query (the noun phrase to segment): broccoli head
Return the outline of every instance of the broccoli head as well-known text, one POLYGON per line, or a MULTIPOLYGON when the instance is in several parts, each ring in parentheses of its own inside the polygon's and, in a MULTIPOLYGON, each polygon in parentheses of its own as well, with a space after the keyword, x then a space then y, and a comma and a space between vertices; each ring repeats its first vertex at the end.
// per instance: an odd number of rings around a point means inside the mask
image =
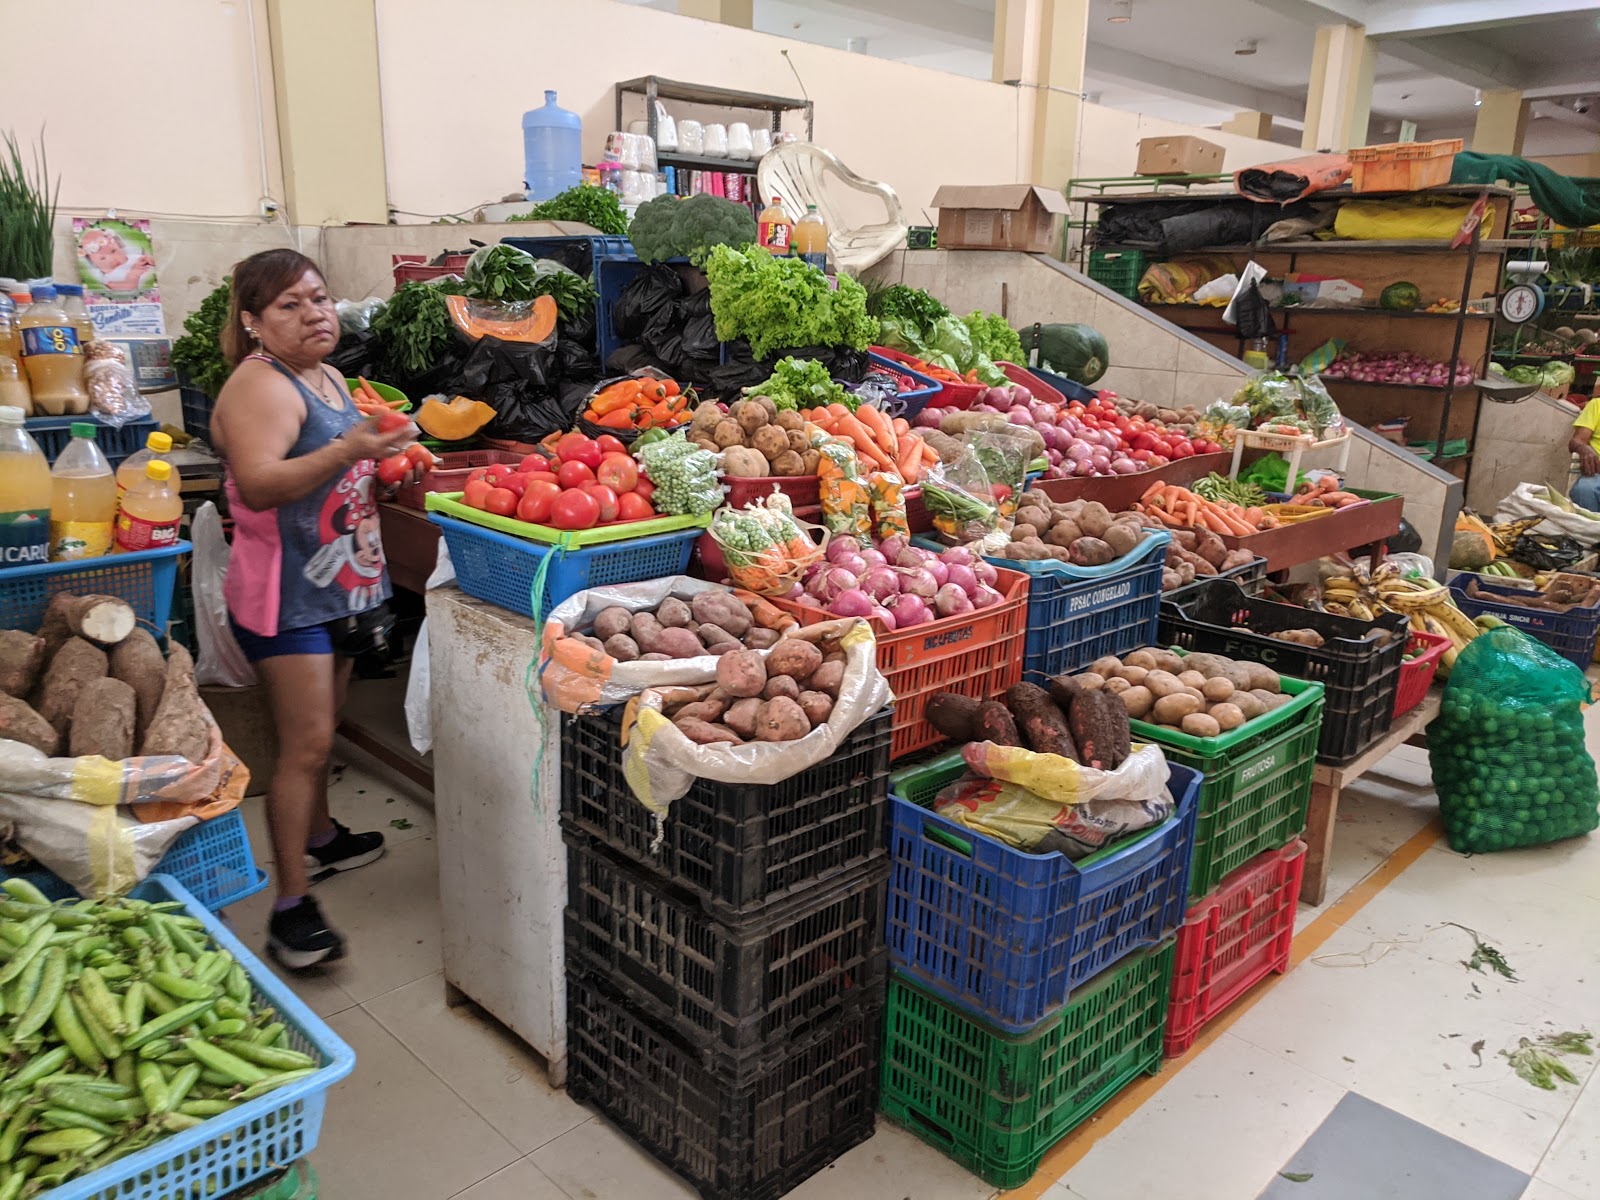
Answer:
POLYGON ((686 198, 664 195, 640 204, 628 232, 636 254, 641 261, 651 263, 671 258, 685 257, 702 266, 712 247, 721 244, 742 248, 757 241, 757 227, 751 211, 744 205, 707 194, 697 194, 686 198))

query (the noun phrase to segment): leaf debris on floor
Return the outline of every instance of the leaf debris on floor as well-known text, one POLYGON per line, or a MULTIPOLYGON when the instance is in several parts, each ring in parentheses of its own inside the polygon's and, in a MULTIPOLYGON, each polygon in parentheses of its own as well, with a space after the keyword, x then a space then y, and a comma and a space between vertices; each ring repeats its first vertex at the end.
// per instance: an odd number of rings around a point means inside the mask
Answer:
POLYGON ((1519 1038, 1516 1050, 1500 1050, 1500 1055, 1505 1057, 1519 1078, 1543 1090, 1556 1090, 1557 1080, 1577 1085, 1579 1079, 1561 1060, 1561 1055, 1568 1054, 1591 1055, 1593 1034, 1586 1031, 1565 1031, 1558 1034, 1540 1035, 1536 1041, 1525 1037, 1519 1038))
POLYGON ((408 830, 414 827, 412 822, 404 818, 396 818, 389 822, 390 827, 399 830, 408 830))
POLYGON ((1297 1183, 1302 1183, 1307 1182, 1314 1178, 1314 1173, 1306 1172, 1298 1172, 1280 1171, 1278 1175, 1290 1182, 1297 1183))
POLYGON ((1470 970, 1485 973, 1485 966, 1510 981, 1518 981, 1518 977, 1500 950, 1484 941, 1475 930, 1455 922, 1445 922, 1445 925, 1463 930, 1473 938, 1474 946, 1470 959, 1462 961, 1462 965, 1470 970))

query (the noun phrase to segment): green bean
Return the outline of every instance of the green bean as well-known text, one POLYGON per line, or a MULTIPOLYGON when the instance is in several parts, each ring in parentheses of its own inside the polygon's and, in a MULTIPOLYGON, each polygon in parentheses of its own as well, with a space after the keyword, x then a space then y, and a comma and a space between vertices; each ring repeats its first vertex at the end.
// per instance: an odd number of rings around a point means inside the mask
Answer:
POLYGON ((14 1029, 14 1036, 20 1039, 28 1037, 43 1027, 50 1018, 61 998, 66 981, 68 957, 66 951, 60 948, 52 948, 48 952, 38 991, 33 1000, 20 1017, 14 1029))
POLYGON ((214 986, 183 977, 177 974, 163 970, 151 973, 147 982, 177 999, 187 1001, 211 1000, 217 996, 217 990, 214 986))
POLYGON ((65 1046, 58 1046, 36 1056, 16 1072, 9 1081, 9 1086, 21 1088, 28 1087, 61 1069, 72 1056, 70 1050, 65 1046))
POLYGON ((52 1084, 43 1089, 44 1097, 56 1107, 69 1109, 107 1121, 124 1121, 136 1118, 145 1114, 147 1107, 143 1100, 134 1098, 116 1099, 101 1094, 91 1089, 74 1085, 52 1084))
POLYGON ((139 1062, 137 1070, 138 1087, 151 1115, 158 1115, 167 1111, 172 1107, 166 1079, 159 1065, 153 1062, 139 1062))
POLYGON ((91 1130, 79 1129, 55 1130, 35 1136, 24 1143, 23 1148, 46 1157, 94 1153, 101 1148, 102 1136, 91 1130))
MULTIPOLYGON (((127 1049, 136 1049, 148 1041, 168 1035, 190 1023, 196 1015, 209 1009, 215 1002, 211 1000, 198 1000, 161 1014, 147 1022, 128 1038, 124 1044, 127 1049)), ((152 991, 149 996, 153 999, 156 992, 152 991)))
POLYGON ((30 1127, 37 1109, 36 1105, 30 1101, 22 1106, 12 1117, 0 1135, 0 1163, 9 1163, 15 1158, 22 1137, 30 1127))

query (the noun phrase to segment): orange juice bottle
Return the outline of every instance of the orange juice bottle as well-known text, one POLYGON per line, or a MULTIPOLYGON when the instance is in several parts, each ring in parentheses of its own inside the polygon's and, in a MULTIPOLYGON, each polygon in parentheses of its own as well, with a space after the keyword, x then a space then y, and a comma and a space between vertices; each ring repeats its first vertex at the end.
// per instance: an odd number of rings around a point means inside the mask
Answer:
POLYGON ((828 226, 815 205, 807 205, 807 212, 794 226, 792 240, 794 254, 820 270, 826 270, 828 243, 828 226))
POLYGON ((158 430, 148 436, 145 448, 136 452, 120 464, 116 471, 116 477, 119 501, 129 488, 136 486, 146 478, 145 466, 152 461, 165 461, 173 446, 171 436, 158 430))
POLYGON ((787 256, 790 252, 791 235, 793 227, 778 197, 773 196, 769 206, 760 213, 758 220, 758 245, 776 257, 787 256))
POLYGON ((122 495, 115 530, 115 543, 117 552, 125 552, 170 547, 177 541, 183 509, 181 498, 172 485, 170 463, 153 457, 145 465, 144 478, 133 485, 122 495))
POLYGON ((115 477, 106 459, 95 444, 96 425, 78 421, 70 426, 71 440, 52 466, 52 500, 50 508, 50 557, 53 562, 98 557, 110 552, 117 509, 117 497, 115 477))
POLYGON ((24 413, 18 407, 0 406, 0 568, 43 565, 49 561, 52 484, 49 465, 40 449, 26 430, 24 413))

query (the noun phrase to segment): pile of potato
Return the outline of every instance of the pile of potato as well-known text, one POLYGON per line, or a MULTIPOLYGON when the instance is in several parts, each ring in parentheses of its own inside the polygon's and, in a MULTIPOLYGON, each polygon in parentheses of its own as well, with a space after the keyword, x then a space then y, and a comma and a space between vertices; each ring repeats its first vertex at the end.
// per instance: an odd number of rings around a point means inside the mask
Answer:
POLYGON ((793 741, 829 720, 844 676, 845 655, 837 646, 789 636, 778 641, 766 655, 752 650, 734 650, 722 655, 717 665, 715 686, 672 688, 662 694, 662 711, 684 735, 699 744, 793 741))
POLYGON ((1170 591, 1194 582, 1198 578, 1217 575, 1251 563, 1256 556, 1250 551, 1242 549, 1229 550, 1218 535, 1210 531, 1172 530, 1162 577, 1162 591, 1170 591))
MULTIPOLYGON (((1319 648, 1325 644, 1325 638, 1317 631, 1308 627, 1274 632, 1266 635, 1273 639, 1304 646, 1311 648, 1319 648)), ((1243 629, 1249 632, 1256 632, 1243 626, 1234 626, 1234 628, 1243 629)))
POLYGON ((1174 728, 1196 737, 1214 737, 1234 729, 1289 702, 1293 698, 1283 692, 1278 674, 1262 664, 1202 652, 1183 656, 1171 650, 1148 648, 1131 652, 1121 658, 1106 656, 1094 662, 1087 672, 1071 677, 1082 690, 1104 691, 1118 696, 1131 718, 1174 728))
POLYGON ((795 410, 780 411, 769 397, 759 396, 734 402, 725 413, 717 403, 701 404, 690 423, 688 437, 695 445, 722 456, 724 476, 753 478, 816 475, 819 452, 811 447, 804 433, 805 419, 795 410))
POLYGON ((685 659, 708 655, 719 656, 743 649, 767 649, 779 643, 781 632, 756 623, 748 606, 727 592, 710 591, 697 594, 689 602, 671 596, 652 611, 633 612, 620 606, 607 607, 597 615, 591 633, 577 635, 577 639, 621 662, 685 659))
POLYGON ((1130 512, 1113 514, 1100 502, 1077 500, 1065 503, 1054 502, 1042 492, 1032 488, 1022 495, 1015 515, 1010 544, 1001 552, 1003 557, 1017 561, 1057 560, 1083 566, 1102 566, 1132 551, 1146 535, 1141 516, 1130 512))

